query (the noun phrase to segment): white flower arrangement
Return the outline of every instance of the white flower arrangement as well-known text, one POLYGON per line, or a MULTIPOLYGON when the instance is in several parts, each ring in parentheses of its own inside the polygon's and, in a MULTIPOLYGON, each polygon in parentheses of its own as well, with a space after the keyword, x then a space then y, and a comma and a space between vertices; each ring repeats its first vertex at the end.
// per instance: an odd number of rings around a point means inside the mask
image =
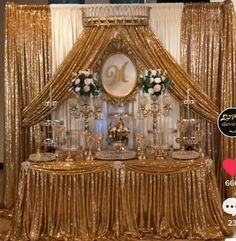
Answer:
POLYGON ((84 70, 80 70, 78 74, 77 73, 73 73, 73 78, 71 81, 70 85, 70 89, 76 94, 80 96, 87 96, 91 97, 99 95, 100 89, 99 80, 98 82, 98 77, 97 73, 93 73, 93 71, 88 69, 89 70, 82 71, 84 70))
POLYGON ((140 84, 142 89, 144 93, 148 93, 151 95, 159 96, 160 95, 164 93, 166 89, 167 89, 172 85, 172 81, 169 78, 165 72, 160 69, 155 70, 149 69, 150 70, 145 70, 144 75, 143 77, 141 74, 140 79, 140 84))

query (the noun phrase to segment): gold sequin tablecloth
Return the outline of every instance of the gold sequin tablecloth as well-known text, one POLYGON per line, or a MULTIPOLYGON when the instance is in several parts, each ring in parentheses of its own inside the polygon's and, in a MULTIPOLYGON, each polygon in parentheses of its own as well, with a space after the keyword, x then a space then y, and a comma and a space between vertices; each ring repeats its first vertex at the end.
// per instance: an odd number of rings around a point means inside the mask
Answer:
POLYGON ((138 161, 92 162, 83 163, 75 162, 51 162, 43 163, 23 162, 21 171, 18 198, 12 223, 12 229, 7 239, 12 240, 125 240, 147 239, 151 240, 176 238, 181 239, 219 239, 229 234, 227 227, 224 223, 220 200, 211 160, 202 158, 194 161, 177 161, 172 159, 153 161, 149 160, 145 162, 138 161))

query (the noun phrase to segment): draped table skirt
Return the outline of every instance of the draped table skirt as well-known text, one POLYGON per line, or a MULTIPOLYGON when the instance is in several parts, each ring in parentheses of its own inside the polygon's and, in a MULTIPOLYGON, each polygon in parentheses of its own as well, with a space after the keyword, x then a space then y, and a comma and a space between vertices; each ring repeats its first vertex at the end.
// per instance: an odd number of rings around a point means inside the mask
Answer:
POLYGON ((162 160, 135 161, 95 162, 54 162, 40 163, 26 162, 22 164, 16 207, 12 222, 12 229, 8 235, 7 240, 122 240, 128 240, 145 239, 152 240, 177 238, 182 239, 220 239, 229 234, 227 227, 224 223, 220 197, 218 191, 211 160, 202 158, 197 160, 179 161, 170 159, 162 160))

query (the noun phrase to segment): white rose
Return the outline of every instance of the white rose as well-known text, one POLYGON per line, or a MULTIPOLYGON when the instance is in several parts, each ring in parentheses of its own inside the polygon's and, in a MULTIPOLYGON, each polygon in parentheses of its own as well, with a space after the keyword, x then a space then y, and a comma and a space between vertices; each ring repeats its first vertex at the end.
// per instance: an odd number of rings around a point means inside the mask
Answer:
POLYGON ((88 78, 87 77, 84 81, 85 85, 90 85, 92 79, 88 78))
POLYGON ((75 90, 75 92, 79 92, 80 91, 80 87, 76 87, 75 90))
POLYGON ((154 77, 157 73, 156 70, 151 70, 151 73, 154 77))
POLYGON ((155 83, 160 83, 161 81, 162 80, 158 77, 155 78, 155 83))
POLYGON ((83 89, 85 93, 86 92, 89 92, 90 90, 90 86, 89 85, 85 85, 83 89))
POLYGON ((75 81, 75 83, 77 86, 80 82, 80 79, 78 77, 75 81))
POLYGON ((154 86, 154 92, 160 92, 161 90, 161 85, 157 84, 154 86))
POLYGON ((154 89, 153 88, 149 88, 148 91, 149 94, 153 94, 154 93, 154 89))
POLYGON ((150 83, 152 83, 156 80, 155 79, 151 77, 150 79, 150 83))

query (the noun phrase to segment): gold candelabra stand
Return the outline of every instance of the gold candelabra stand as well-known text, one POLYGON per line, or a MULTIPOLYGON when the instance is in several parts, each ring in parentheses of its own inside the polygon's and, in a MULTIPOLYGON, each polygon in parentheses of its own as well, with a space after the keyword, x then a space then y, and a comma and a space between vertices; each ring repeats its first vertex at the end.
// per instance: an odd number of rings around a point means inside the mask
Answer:
POLYGON ((103 102, 101 97, 100 96, 91 98, 87 96, 82 96, 78 98, 81 105, 81 107, 79 110, 78 102, 77 98, 74 98, 69 101, 70 111, 72 115, 75 119, 79 119, 81 115, 84 119, 84 131, 88 132, 90 131, 89 124, 89 117, 90 119, 93 115, 96 120, 100 120, 102 117, 102 108, 103 102), (93 100, 94 111, 93 109, 92 111, 91 104, 91 100, 93 100))

